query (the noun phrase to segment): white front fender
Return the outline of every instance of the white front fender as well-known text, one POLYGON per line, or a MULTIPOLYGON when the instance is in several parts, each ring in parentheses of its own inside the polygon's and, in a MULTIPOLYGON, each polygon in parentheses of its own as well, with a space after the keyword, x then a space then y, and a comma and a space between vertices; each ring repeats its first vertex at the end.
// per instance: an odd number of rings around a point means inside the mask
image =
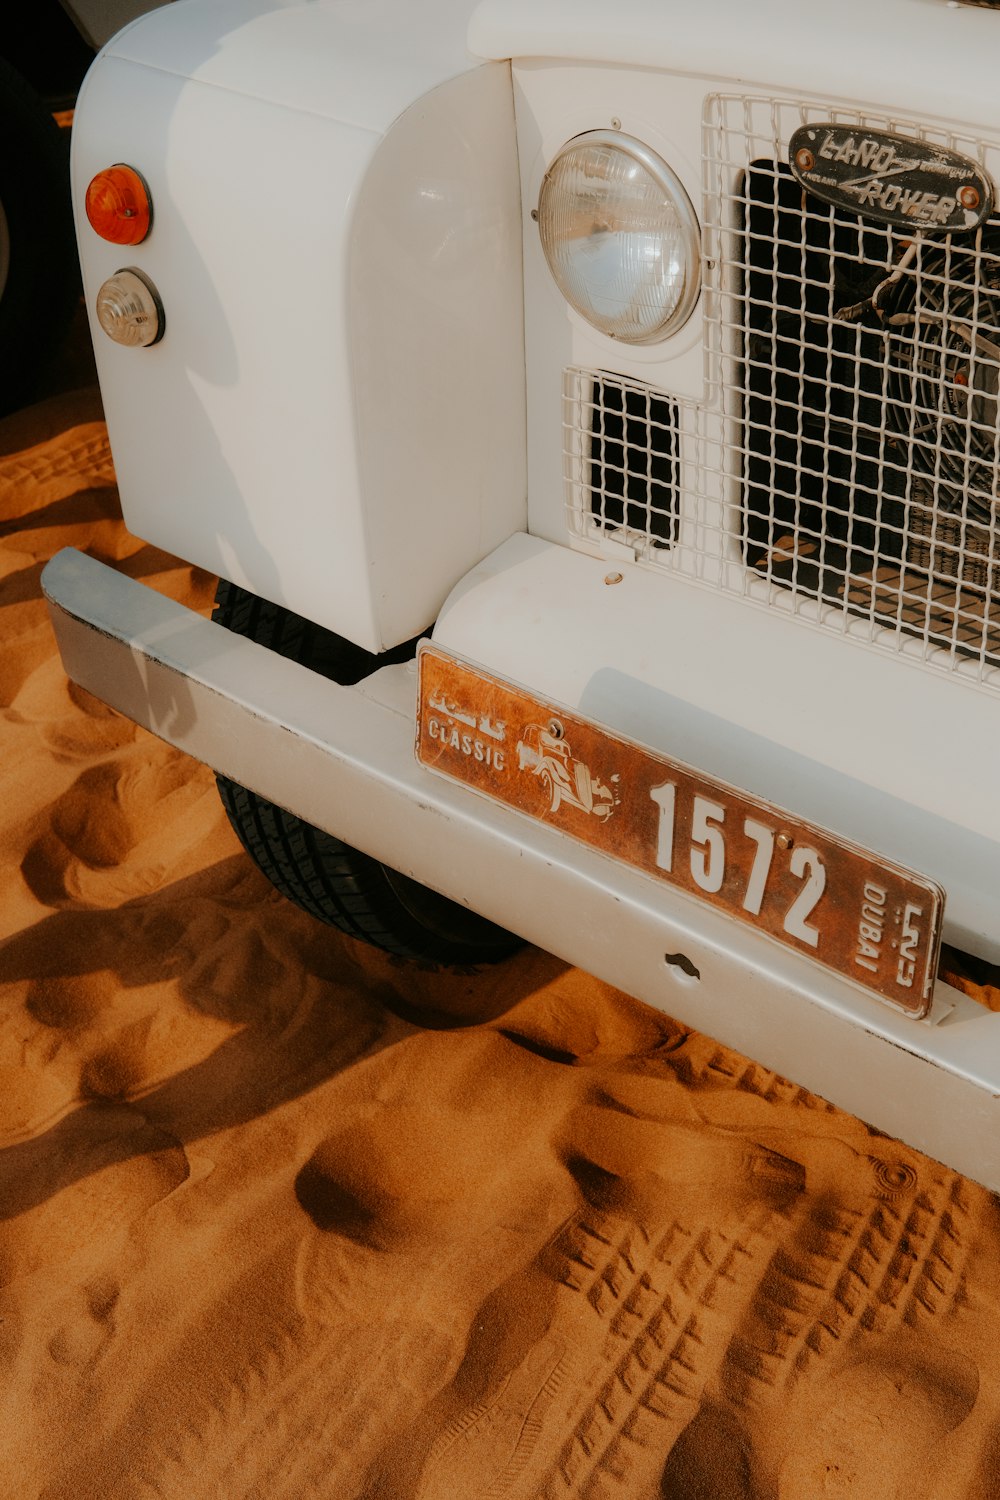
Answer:
POLYGON ((477 65, 464 52, 465 5, 419 8, 442 28, 436 52, 429 39, 406 51, 407 6, 383 5, 384 47, 343 6, 212 3, 167 7, 128 29, 96 63, 85 87, 74 133, 75 196, 87 302, 92 309, 101 283, 122 266, 135 266, 156 285, 165 309, 166 335, 151 349, 122 348, 92 327, 126 522, 140 536, 377 652, 428 626, 456 579, 525 521, 524 379, 519 196, 510 72, 506 62, 477 65), (138 169, 151 187, 154 223, 146 241, 128 249, 99 240, 81 212, 87 184, 97 171, 120 160, 138 169))

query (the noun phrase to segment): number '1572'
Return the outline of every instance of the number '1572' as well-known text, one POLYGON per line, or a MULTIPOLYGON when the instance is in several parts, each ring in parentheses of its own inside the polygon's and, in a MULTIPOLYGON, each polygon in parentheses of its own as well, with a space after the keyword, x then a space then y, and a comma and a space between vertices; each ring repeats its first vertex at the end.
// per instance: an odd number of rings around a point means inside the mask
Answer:
MULTIPOLYGON (((726 808, 706 796, 695 794, 693 801, 689 871, 694 884, 709 895, 720 891, 726 875, 726 808)), ((825 889, 826 870, 816 849, 803 845, 793 845, 789 855, 789 871, 804 883, 783 918, 784 932, 816 949, 819 943, 820 930, 808 921, 825 889)), ((750 914, 759 916, 773 862, 776 842, 776 831, 751 816, 744 818, 742 832, 756 847, 741 906, 750 914)), ((650 790, 650 796, 659 809, 656 856, 657 867, 674 874, 676 783, 667 782, 650 790)))

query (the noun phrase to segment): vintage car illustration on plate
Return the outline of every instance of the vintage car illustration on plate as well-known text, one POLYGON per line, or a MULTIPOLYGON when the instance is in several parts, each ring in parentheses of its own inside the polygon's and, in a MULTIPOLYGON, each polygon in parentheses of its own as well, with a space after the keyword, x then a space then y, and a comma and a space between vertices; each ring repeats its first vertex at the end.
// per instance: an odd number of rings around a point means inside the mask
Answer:
MULTIPOLYGON (((538 777, 550 800, 550 811, 556 812, 564 802, 601 819, 610 818, 618 801, 616 792, 592 772, 585 763, 573 757, 568 742, 558 734, 538 724, 528 725, 517 745, 518 766, 521 771, 529 771, 538 777)), ((612 782, 617 782, 617 776, 611 776, 612 782)))

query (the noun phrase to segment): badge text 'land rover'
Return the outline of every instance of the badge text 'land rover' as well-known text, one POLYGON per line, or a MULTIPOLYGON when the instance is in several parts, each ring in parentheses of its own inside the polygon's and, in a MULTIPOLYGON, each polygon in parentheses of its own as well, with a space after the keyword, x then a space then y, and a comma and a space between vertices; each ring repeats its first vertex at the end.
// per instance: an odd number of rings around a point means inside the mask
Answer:
POLYGON ((993 208, 993 184, 977 164, 954 151, 895 134, 832 123, 800 127, 789 141, 789 164, 800 183, 824 201, 890 224, 940 231, 974 229, 988 218, 993 208))

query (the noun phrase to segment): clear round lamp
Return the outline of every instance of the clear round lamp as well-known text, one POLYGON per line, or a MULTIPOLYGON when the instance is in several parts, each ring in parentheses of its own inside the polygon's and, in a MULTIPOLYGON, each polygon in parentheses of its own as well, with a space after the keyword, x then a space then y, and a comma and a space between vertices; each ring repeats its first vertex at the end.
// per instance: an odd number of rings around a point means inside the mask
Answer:
POLYGON ((96 299, 97 319, 105 333, 115 342, 126 347, 147 347, 159 341, 164 331, 164 318, 162 304, 154 286, 143 274, 134 268, 124 268, 103 283, 96 299))
POLYGON ((692 313, 700 291, 700 231, 696 214, 678 177, 657 154, 637 140, 614 131, 594 131, 573 138, 559 151, 545 174, 539 198, 538 223, 542 247, 553 277, 566 300, 588 323, 607 336, 631 344, 655 343, 677 331, 692 313))

